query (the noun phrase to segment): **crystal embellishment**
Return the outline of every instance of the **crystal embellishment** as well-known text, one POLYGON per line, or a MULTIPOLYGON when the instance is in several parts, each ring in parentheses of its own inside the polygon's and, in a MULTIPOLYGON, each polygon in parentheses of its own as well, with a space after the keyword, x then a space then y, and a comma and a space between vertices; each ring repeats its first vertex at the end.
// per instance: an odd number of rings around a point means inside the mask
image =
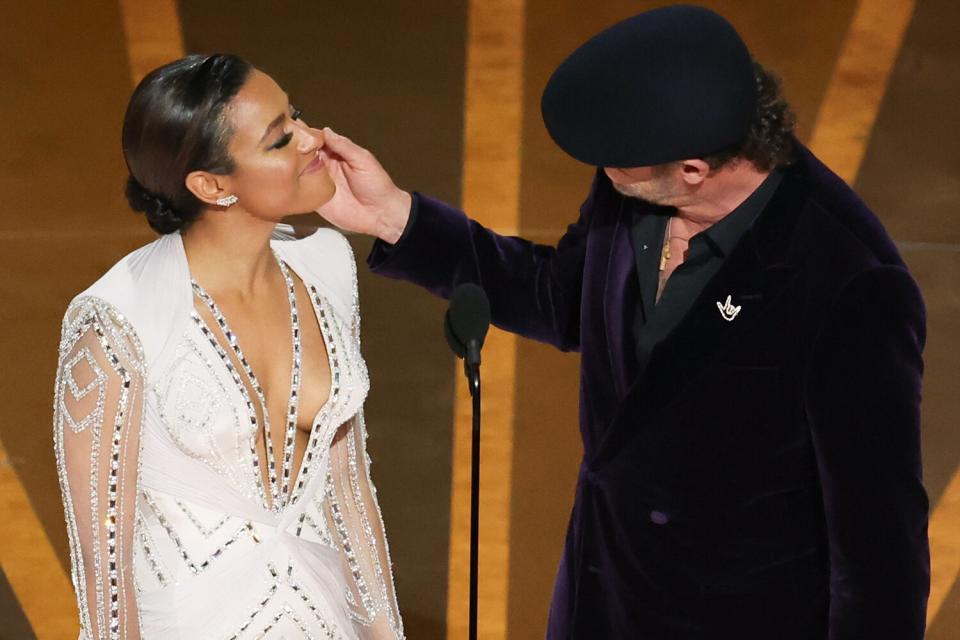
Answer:
MULTIPOLYGON (((230 328, 226 319, 213 299, 196 281, 192 279, 192 286, 195 294, 206 305, 241 365, 258 399, 263 419, 263 429, 272 507, 275 512, 280 512, 286 504, 288 493, 294 453, 300 381, 302 373, 302 352, 299 318, 294 281, 287 266, 275 253, 274 255, 286 283, 290 311, 292 351, 291 384, 285 426, 281 477, 278 481, 267 403, 263 389, 253 370, 241 349, 236 335, 230 328)), ((253 420, 256 420, 256 412, 252 412, 253 420)), ((199 316, 194 313, 194 319, 199 321, 199 316)))

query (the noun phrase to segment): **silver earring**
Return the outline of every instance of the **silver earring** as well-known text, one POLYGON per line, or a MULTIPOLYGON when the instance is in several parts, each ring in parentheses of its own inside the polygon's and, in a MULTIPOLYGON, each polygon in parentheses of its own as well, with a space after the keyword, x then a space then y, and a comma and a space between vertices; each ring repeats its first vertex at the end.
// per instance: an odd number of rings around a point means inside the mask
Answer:
POLYGON ((236 195, 231 194, 227 196, 220 198, 216 200, 216 204, 223 207, 227 207, 231 206, 236 203, 238 199, 236 195))

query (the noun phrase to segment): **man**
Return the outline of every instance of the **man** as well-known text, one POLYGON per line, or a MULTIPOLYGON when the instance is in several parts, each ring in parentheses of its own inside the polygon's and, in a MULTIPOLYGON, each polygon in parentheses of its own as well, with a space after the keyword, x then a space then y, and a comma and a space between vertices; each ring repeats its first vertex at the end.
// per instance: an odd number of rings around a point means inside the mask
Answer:
POLYGON ((378 236, 368 263, 378 273, 415 282, 444 297, 461 281, 479 282, 489 295, 496 325, 582 354, 580 422, 585 451, 549 620, 548 638, 921 639, 928 591, 927 500, 920 478, 919 407, 925 320, 921 296, 889 236, 857 196, 792 137, 792 119, 774 81, 751 57, 733 27, 717 14, 698 7, 675 6, 639 14, 593 37, 558 67, 545 89, 541 108, 547 128, 559 146, 579 160, 600 167, 578 219, 554 248, 499 236, 443 203, 398 189, 370 154, 328 130, 327 148, 339 196, 320 212, 337 225, 378 236))

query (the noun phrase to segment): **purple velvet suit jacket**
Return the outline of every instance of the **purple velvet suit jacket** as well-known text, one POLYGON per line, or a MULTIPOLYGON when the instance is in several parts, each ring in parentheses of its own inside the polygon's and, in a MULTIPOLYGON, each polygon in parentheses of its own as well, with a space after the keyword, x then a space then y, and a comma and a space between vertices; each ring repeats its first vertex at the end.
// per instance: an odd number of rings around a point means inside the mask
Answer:
POLYGON ((445 204, 418 195, 416 216, 394 248, 376 244, 368 262, 376 273, 413 281, 446 298, 459 282, 477 282, 488 292, 496 326, 581 354, 580 427, 585 451, 548 623, 548 638, 739 639, 919 640, 923 634, 929 579, 926 496, 921 480, 919 411, 925 319, 921 294, 880 222, 841 180, 798 144, 796 158, 775 195, 682 320, 653 350, 645 369, 638 371, 630 325, 636 302, 636 272, 623 199, 599 170, 579 216, 555 248, 497 235, 445 204), (725 320, 717 306, 729 296, 742 309, 733 321, 725 320))

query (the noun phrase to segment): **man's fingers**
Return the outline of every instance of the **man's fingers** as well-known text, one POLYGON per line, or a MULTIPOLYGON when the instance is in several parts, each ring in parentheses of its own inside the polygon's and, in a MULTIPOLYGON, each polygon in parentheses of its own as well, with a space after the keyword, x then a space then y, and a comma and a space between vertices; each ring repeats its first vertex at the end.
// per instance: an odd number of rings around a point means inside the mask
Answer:
POLYGON ((367 151, 344 136, 338 134, 328 127, 323 128, 325 144, 335 153, 340 156, 352 166, 370 156, 367 151))
POLYGON ((339 194, 345 191, 350 191, 350 186, 346 175, 344 174, 343 167, 344 160, 337 158, 328 162, 328 172, 337 188, 337 193, 339 194))

